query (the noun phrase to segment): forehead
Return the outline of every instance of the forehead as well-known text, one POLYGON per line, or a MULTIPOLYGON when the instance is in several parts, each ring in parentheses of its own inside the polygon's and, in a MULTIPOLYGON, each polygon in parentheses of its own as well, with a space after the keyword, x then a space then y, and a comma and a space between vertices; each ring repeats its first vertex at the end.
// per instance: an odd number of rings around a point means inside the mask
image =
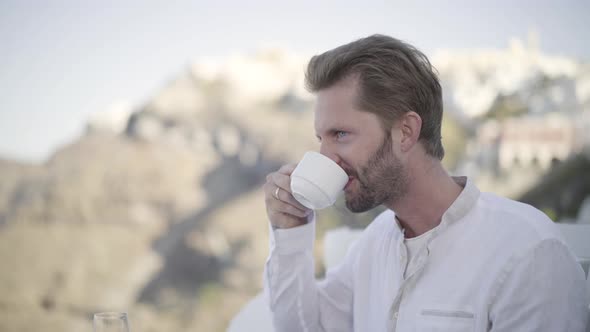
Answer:
POLYGON ((354 128, 379 126, 379 120, 377 116, 372 113, 360 110, 357 105, 357 93, 356 80, 350 78, 341 81, 330 87, 320 90, 317 95, 315 110, 315 129, 317 134, 322 134, 328 131, 336 129, 349 129, 354 128))

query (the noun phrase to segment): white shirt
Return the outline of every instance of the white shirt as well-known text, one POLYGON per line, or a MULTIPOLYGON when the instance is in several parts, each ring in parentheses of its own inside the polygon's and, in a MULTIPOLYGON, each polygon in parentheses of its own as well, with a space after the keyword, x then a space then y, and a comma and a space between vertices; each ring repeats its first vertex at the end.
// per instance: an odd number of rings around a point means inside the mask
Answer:
POLYGON ((435 231, 432 229, 420 235, 413 238, 405 238, 404 243, 407 256, 407 264, 404 271, 404 279, 409 274, 416 270, 419 265, 418 263, 418 259, 416 259, 417 254, 427 243, 431 235, 435 231))
POLYGON ((265 289, 277 331, 355 331, 360 332, 405 331, 491 331, 495 332, 562 331, 583 332, 588 318, 588 300, 583 271, 561 238, 554 224, 541 212, 530 206, 486 193, 481 193, 471 182, 464 179, 465 186, 461 194, 444 214, 441 222, 415 256, 416 269, 404 276, 407 260, 403 234, 395 221, 393 211, 385 211, 367 227, 342 264, 329 271, 323 281, 315 282, 312 252, 315 234, 315 222, 291 229, 271 229, 270 253, 265 270, 265 289))

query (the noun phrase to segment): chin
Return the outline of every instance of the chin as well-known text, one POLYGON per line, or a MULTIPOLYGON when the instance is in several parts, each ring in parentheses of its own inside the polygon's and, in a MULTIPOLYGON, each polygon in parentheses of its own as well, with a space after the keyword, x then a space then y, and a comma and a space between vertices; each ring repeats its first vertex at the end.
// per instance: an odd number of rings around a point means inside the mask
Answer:
POLYGON ((370 208, 368 209, 363 207, 355 206, 351 206, 347 204, 347 207, 350 212, 355 213, 362 213, 366 212, 371 209, 370 208))
POLYGON ((360 213, 365 212, 373 208, 372 204, 365 204, 368 202, 360 202, 357 197, 357 199, 353 199, 352 197, 348 196, 345 197, 346 205, 347 209, 354 213, 360 213))
POLYGON ((354 213, 360 213, 368 211, 382 204, 383 203, 379 198, 372 195, 367 192, 361 192, 361 188, 354 189, 349 187, 345 194, 345 201, 347 209, 354 213))

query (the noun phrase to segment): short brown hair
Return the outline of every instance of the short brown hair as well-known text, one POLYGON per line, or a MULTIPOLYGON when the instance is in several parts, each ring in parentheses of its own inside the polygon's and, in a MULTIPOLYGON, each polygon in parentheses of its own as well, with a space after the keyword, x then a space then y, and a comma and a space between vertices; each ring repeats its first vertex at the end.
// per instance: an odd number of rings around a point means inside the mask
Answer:
POLYGON ((426 56, 413 46, 400 40, 384 35, 373 35, 338 47, 311 58, 306 71, 306 86, 309 91, 314 92, 327 88, 355 74, 359 82, 358 106, 361 110, 376 114, 380 118, 384 130, 388 132, 397 118, 406 112, 413 111, 421 116, 422 126, 419 139, 429 155, 442 159, 445 153, 441 141, 441 126, 443 109, 442 100, 442 90, 435 70, 426 56))

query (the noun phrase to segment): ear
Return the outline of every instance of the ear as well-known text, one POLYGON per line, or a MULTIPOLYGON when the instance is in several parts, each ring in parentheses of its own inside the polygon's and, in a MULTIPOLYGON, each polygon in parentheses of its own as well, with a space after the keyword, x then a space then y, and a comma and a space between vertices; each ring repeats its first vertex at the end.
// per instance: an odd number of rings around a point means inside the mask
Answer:
POLYGON ((400 126, 401 134, 400 147, 402 152, 407 152, 417 143, 420 136, 421 129, 422 125, 422 118, 415 112, 411 111, 404 114, 399 122, 400 126))

